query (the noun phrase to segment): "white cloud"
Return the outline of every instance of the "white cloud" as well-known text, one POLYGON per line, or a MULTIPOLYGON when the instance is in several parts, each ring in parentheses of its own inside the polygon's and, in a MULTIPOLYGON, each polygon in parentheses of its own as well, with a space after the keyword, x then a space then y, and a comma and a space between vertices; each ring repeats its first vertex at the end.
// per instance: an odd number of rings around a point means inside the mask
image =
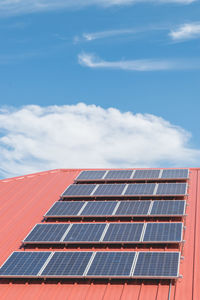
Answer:
POLYGON ((181 41, 190 39, 199 38, 200 36, 200 23, 198 22, 196 23, 192 23, 184 24, 180 26, 175 30, 172 30, 169 34, 169 35, 173 40, 177 41, 181 41))
POLYGON ((26 106, 16 109, 9 107, 0 111, 0 154, 1 176, 8 176, 20 175, 32 172, 56 168, 107 167, 142 167, 163 166, 167 165, 174 166, 181 165, 186 166, 197 163, 200 157, 200 151, 189 147, 188 143, 190 138, 190 134, 181 128, 173 125, 161 118, 154 115, 144 114, 134 114, 130 112, 123 113, 114 108, 104 109, 95 105, 87 105, 83 103, 75 105, 41 107, 39 106, 26 106))
POLYGON ((109 30, 97 32, 91 33, 84 33, 82 36, 83 39, 87 41, 92 41, 97 39, 101 39, 110 37, 115 36, 129 34, 133 34, 137 32, 136 30, 132 29, 121 29, 117 30, 109 30))
POLYGON ((99 58, 91 54, 90 54, 83 53, 78 55, 78 62, 82 65, 91 68, 97 68, 118 69, 132 71, 153 71, 176 70, 185 70, 200 69, 200 60, 198 59, 184 60, 168 60, 152 59, 130 60, 110 61, 106 61, 99 58))
POLYGON ((30 13, 37 12, 46 11, 65 8, 78 8, 86 6, 96 5, 100 6, 107 7, 115 5, 129 5, 139 3, 155 3, 159 4, 164 3, 190 4, 198 0, 0 0, 0 14, 8 15, 12 15, 24 13, 30 13))

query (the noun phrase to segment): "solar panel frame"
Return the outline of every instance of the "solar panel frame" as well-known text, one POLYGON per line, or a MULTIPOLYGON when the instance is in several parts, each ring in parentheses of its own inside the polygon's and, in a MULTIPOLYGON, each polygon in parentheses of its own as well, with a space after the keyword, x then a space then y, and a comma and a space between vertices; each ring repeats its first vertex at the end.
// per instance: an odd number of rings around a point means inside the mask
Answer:
MULTIPOLYGON (((149 278, 156 279, 168 279, 166 278, 172 279, 176 279, 179 277, 180 261, 180 257, 181 253, 180 252, 170 251, 160 252, 162 251, 157 252, 147 251, 149 252, 143 251, 145 252, 139 252, 139 253, 134 270, 133 271, 132 277, 138 278, 149 279, 149 278), (154 254, 158 256, 163 254, 164 255, 170 254, 169 255, 175 254, 177 258, 176 261, 177 263, 176 274, 170 275, 138 275, 134 274, 137 273, 137 264, 139 264, 140 255, 141 256, 145 256, 145 254, 147 254, 148 262, 147 266, 148 264, 149 268, 151 264, 149 257, 148 259, 148 256, 153 256, 154 254)), ((160 265, 166 269, 166 266, 169 267, 169 264, 168 264, 164 267, 164 265, 163 260, 162 263, 160 265)), ((152 268, 153 266, 154 271, 154 273, 156 269, 155 264, 154 262, 152 268)), ((140 272, 142 271, 141 269, 140 272)))

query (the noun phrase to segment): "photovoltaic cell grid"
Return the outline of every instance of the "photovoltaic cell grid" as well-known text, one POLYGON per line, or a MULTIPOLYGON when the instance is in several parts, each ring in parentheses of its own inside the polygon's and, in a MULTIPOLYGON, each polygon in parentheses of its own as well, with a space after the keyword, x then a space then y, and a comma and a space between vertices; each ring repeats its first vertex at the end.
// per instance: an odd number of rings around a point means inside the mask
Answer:
POLYGON ((177 278, 179 270, 180 252, 137 252, 139 256, 136 256, 136 252, 121 251, 109 252, 84 252, 86 251, 78 252, 29 252, 13 252, 12 254, 2 266, 0 269, 0 277, 4 278, 7 277, 59 277, 61 278, 66 277, 70 278, 83 277, 107 277, 111 278, 113 277, 146 278, 177 278))
MULTIPOLYGON (((154 202, 150 214, 152 216, 179 216, 184 215, 186 202, 183 200, 159 200, 155 201, 137 200, 135 201, 100 201, 88 202, 83 210, 80 215, 84 217, 86 216, 147 216, 149 209, 151 203, 154 202), (113 215, 112 214, 119 202, 119 206, 116 211, 113 215)), ((81 208, 86 202, 74 201, 75 202, 67 201, 59 201, 54 204, 51 209, 47 212, 45 216, 56 217, 66 217, 77 216, 77 215, 81 208)))
POLYGON ((112 215, 113 212, 115 207, 116 207, 117 202, 115 201, 96 201, 92 202, 88 202, 86 206, 81 213, 81 216, 90 216, 94 215, 101 216, 112 215))
POLYGON ((188 178, 188 169, 170 169, 172 170, 168 169, 169 170, 165 169, 167 170, 163 170, 162 176, 163 180, 165 177, 166 179, 171 178, 179 178, 177 179, 182 178, 188 178))
POLYGON ((25 244, 44 243, 44 242, 49 243, 53 242, 58 243, 91 243, 93 242, 98 243, 102 242, 115 243, 120 242, 124 243, 151 242, 155 242, 159 243, 166 242, 174 242, 179 243, 182 239, 182 223, 146 223, 146 229, 144 232, 144 238, 142 233, 145 228, 145 223, 111 223, 106 225, 106 223, 71 223, 71 227, 69 227, 69 224, 37 224, 31 232, 25 239, 24 242, 25 244))
POLYGON ((105 171, 107 170, 89 171, 82 171, 78 176, 76 179, 77 183, 79 181, 83 181, 108 180, 123 180, 128 179, 126 180, 135 179, 187 179, 189 174, 188 169, 168 169, 162 170, 164 169, 144 169, 142 170, 113 170, 105 171))
POLYGON ((92 196, 96 197, 115 196, 146 196, 144 195, 153 196, 162 195, 166 196, 175 195, 185 195, 186 193, 187 183, 158 183, 158 187, 155 192, 156 184, 154 183, 146 183, 144 184, 101 184, 97 185, 93 184, 74 184, 69 186, 62 195, 63 198, 68 197, 92 196))
POLYGON ((148 223, 146 228, 143 240, 143 242, 166 242, 164 241, 169 242, 167 241, 174 242, 178 242, 182 241, 182 223, 158 223, 160 224, 152 223, 148 223))
POLYGON ((164 277, 177 277, 178 275, 178 266, 179 256, 180 256, 179 252, 164 252, 166 253, 160 252, 140 252, 137 261, 136 266, 134 272, 134 276, 139 277, 164 277))
POLYGON ((37 224, 24 240, 26 243, 26 241, 45 242, 50 241, 48 242, 60 241, 62 237, 66 231, 69 226, 69 224, 37 224))
POLYGON ((156 195, 182 195, 186 194, 186 186, 188 186, 184 183, 178 183, 180 184, 172 183, 160 183, 158 186, 157 192, 156 195))
POLYGON ((120 242, 129 242, 138 241, 139 243, 144 223, 129 223, 121 224, 123 223, 119 224, 109 224, 108 230, 107 230, 104 238, 103 241, 115 242, 119 241, 120 242))
POLYGON ((52 252, 14 252, 3 265, 0 269, 0 277, 9 275, 10 276, 37 276, 37 275, 41 268, 44 264, 51 253, 52 252))
POLYGON ((77 181, 80 180, 86 180, 103 179, 101 178, 105 175, 106 171, 104 170, 100 170, 96 171, 82 171, 78 176, 76 179, 77 181))
POLYGON ((156 185, 154 183, 150 184, 152 183, 148 184, 129 184, 127 190, 125 191, 125 195, 153 195, 154 191, 156 185))
POLYGON ((145 201, 128 201, 120 202, 120 204, 115 214, 116 216, 119 215, 129 216, 134 215, 147 215, 151 202, 152 201, 147 201, 143 200, 145 201))
POLYGON ((65 215, 69 216, 73 216, 77 215, 80 210, 84 204, 85 203, 81 201, 71 202, 61 202, 59 201, 54 204, 46 214, 46 216, 52 216, 50 215, 57 216, 65 216, 65 215))
POLYGON ((132 170, 111 170, 113 171, 109 171, 106 175, 104 179, 129 179, 131 176, 133 172, 132 170))
POLYGON ((184 215, 185 211, 185 209, 186 201, 182 200, 163 200, 159 201, 154 201, 153 206, 151 211, 151 215, 159 216, 168 215, 176 216, 177 215, 184 215))
POLYGON ((97 242, 99 241, 104 230, 106 226, 106 224, 89 224, 85 223, 87 224, 74 224, 64 239, 64 241, 69 242, 79 242, 83 241, 92 242, 96 241, 97 242))
POLYGON ((159 178, 160 170, 136 170, 133 177, 135 179, 154 179, 159 178))
POLYGON ((93 195, 98 196, 96 195, 101 196, 108 196, 117 195, 121 195, 126 185, 124 184, 99 184, 93 195))
POLYGON ((96 186, 95 184, 73 184, 69 186, 64 192, 62 196, 70 195, 71 196, 89 196, 92 192, 96 186))

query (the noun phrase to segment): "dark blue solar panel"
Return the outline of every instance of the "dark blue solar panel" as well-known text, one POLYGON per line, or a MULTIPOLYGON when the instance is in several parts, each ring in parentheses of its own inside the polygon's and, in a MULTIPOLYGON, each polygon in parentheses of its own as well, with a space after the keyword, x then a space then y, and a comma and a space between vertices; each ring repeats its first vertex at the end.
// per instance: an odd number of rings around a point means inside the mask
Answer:
POLYGON ((155 278, 162 277, 166 277, 173 278, 178 276, 179 258, 179 252, 140 252, 137 260, 136 265, 133 276, 138 277, 157 277, 155 278))
POLYGON ((81 216, 101 216, 112 215, 112 213, 117 204, 117 201, 106 201, 108 202, 102 201, 96 201, 92 202, 88 202, 86 206, 83 210, 81 214, 81 216))
POLYGON ((158 241, 159 242, 165 242, 163 241, 170 242, 180 242, 182 239, 182 223, 148 223, 146 229, 143 240, 145 242, 151 241, 154 242, 158 241))
POLYGON ((69 226, 69 224, 37 224, 30 233, 25 239, 24 242, 28 242, 32 241, 37 242, 53 242, 60 241, 60 240, 66 231, 69 226))
POLYGON ((125 193, 125 195, 153 195, 154 190, 155 186, 155 184, 154 183, 151 183, 147 184, 129 184, 127 189, 125 193))
POLYGON ((94 171, 90 170, 92 171, 82 171, 78 176, 76 179, 76 181, 83 180, 95 180, 102 179, 102 178, 106 172, 106 170, 102 170, 94 171))
POLYGON ((183 200, 164 200, 162 201, 154 201, 153 206, 151 211, 151 215, 183 215, 185 211, 185 201, 183 200))
POLYGON ((84 204, 84 202, 80 201, 73 202, 69 201, 70 202, 65 201, 61 202, 61 201, 57 202, 56 202, 46 214, 45 216, 72 216, 77 215, 80 210, 84 204))
POLYGON ((113 194, 113 196, 117 195, 115 196, 121 195, 125 187, 125 184, 100 184, 97 189, 94 193, 93 195, 100 196, 112 196, 113 194))
POLYGON ((151 201, 141 201, 137 200, 139 201, 126 201, 120 202, 120 204, 115 214, 115 216, 122 215, 126 216, 137 215, 146 215, 148 212, 151 201))
POLYGON ((49 256, 51 252, 14 252, 8 259, 0 269, 0 276, 36 276, 46 261, 49 256))
POLYGON ((96 223, 90 224, 84 223, 86 224, 73 224, 72 227, 67 235, 64 240, 64 241, 69 242, 89 242, 99 241, 102 234, 105 228, 106 224, 100 224, 96 223))
POLYGON ((165 179, 169 178, 167 179, 175 178, 179 179, 180 178, 187 179, 188 177, 188 169, 169 169, 167 170, 163 170, 162 177, 160 177, 164 179, 167 178, 165 179))
POLYGON ((186 184, 184 183, 160 183, 157 190, 156 195, 185 195, 186 193, 186 184))
POLYGON ((133 179, 150 179, 159 178, 160 170, 136 170, 134 174, 133 179))
POLYGON ((97 252, 87 274, 87 276, 98 277, 98 276, 107 277, 107 276, 118 277, 130 276, 130 273, 133 262, 133 260, 135 256, 135 252, 97 252))
POLYGON ((116 180, 125 179, 130 179, 131 176, 133 172, 133 170, 111 170, 106 174, 105 179, 118 179, 116 180))
POLYGON ((111 223, 113 224, 109 224, 108 230, 107 230, 104 238, 103 241, 107 241, 114 242, 118 241, 123 242, 129 242, 140 241, 140 239, 144 223, 121 223, 119 224, 115 223, 111 223))
POLYGON ((53 276, 51 277, 60 276, 82 276, 89 261, 91 257, 92 253, 93 252, 55 252, 49 263, 47 265, 41 275, 44 276, 53 276))
POLYGON ((92 192, 94 189, 96 185, 94 184, 74 184, 72 185, 71 185, 66 189, 62 195, 63 197, 68 196, 89 196, 92 192))

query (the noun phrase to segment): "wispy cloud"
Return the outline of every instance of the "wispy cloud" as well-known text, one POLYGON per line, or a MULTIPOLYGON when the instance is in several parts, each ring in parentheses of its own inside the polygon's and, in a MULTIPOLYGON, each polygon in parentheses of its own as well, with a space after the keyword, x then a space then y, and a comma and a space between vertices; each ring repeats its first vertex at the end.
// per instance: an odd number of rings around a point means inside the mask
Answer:
POLYGON ((117 36, 130 34, 134 34, 138 32, 138 30, 134 29, 118 29, 114 30, 108 30, 96 32, 90 33, 83 33, 82 37, 78 38, 79 37, 76 37, 76 41, 80 40, 91 41, 99 39, 102 39, 117 36))
POLYGON ((115 108, 111 108, 105 109, 95 105, 87 105, 82 102, 76 105, 54 106, 45 107, 35 106, 25 106, 17 109, 9 107, 0 110, 0 129, 1 133, 0 140, 0 175, 5 177, 18 175, 55 168, 110 167, 149 167, 165 165, 175 166, 184 164, 184 166, 195 165, 200 159, 200 151, 190 147, 189 143, 191 135, 182 128, 175 126, 162 118, 154 115, 146 114, 134 114, 130 112, 123 113, 115 108))
POLYGON ((200 38, 200 22, 196 22, 194 23, 190 23, 184 24, 180 26, 175 30, 172 30, 169 34, 170 37, 175 41, 182 41, 190 39, 200 38))
POLYGON ((155 3, 159 4, 170 3, 185 4, 190 4, 198 0, 83 0, 44 0, 4 0, 0 2, 0 15, 14 15, 19 14, 39 12, 66 8, 78 8, 86 6, 94 6, 94 5, 106 7, 112 6, 127 5, 145 3, 155 3))
POLYGON ((78 55, 78 62, 82 65, 91 68, 98 68, 117 69, 135 71, 156 71, 173 70, 177 70, 200 69, 200 59, 198 60, 190 59, 192 60, 168 60, 152 59, 130 60, 110 61, 106 61, 99 58, 91 54, 90 54, 83 53, 78 55))

